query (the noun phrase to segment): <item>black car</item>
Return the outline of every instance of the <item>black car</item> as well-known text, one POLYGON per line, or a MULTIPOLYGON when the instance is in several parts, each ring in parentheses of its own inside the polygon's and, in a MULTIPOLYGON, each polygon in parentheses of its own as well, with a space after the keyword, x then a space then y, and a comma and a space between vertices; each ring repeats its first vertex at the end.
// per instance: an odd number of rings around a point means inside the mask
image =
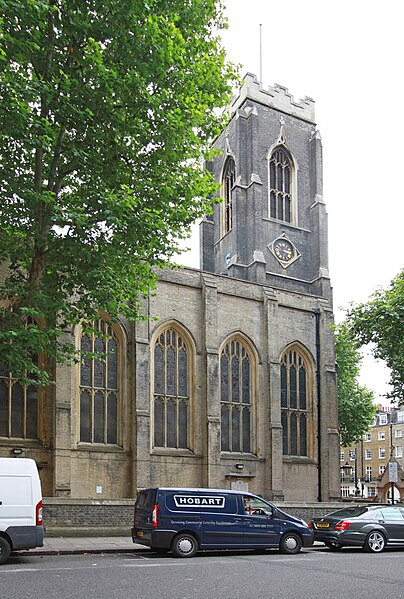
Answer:
POLYGON ((386 546, 391 547, 404 546, 404 506, 380 505, 359 505, 349 506, 321 517, 313 519, 309 524, 314 533, 314 540, 322 542, 331 549, 338 549, 344 546, 361 546, 366 551, 377 553, 382 551, 386 546))

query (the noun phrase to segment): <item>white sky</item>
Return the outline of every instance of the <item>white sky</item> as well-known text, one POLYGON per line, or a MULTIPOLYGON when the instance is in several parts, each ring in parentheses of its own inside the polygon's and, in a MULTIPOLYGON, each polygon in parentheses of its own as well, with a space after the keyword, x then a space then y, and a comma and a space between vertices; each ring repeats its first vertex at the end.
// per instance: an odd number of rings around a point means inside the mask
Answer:
MULTIPOLYGON (((316 119, 323 143, 324 177, 324 194, 329 220, 329 264, 337 323, 344 317, 339 307, 348 307, 349 303, 366 301, 377 287, 386 287, 403 266, 402 218, 404 213, 398 176, 404 140, 403 89, 402 12, 400 0, 387 0, 383 3, 372 0, 341 0, 334 4, 321 0, 289 0, 282 2, 267 0, 224 0, 230 28, 222 35, 229 59, 241 65, 241 75, 250 72, 260 76, 260 23, 262 34, 262 82, 265 87, 277 83, 287 87, 296 100, 307 95, 316 101, 316 119)), ((365 358, 362 369, 361 383, 374 390, 377 396, 386 390, 387 370, 372 359, 365 358)), ((196 234, 192 241, 193 251, 179 260, 185 265, 199 267, 199 241, 196 234)))

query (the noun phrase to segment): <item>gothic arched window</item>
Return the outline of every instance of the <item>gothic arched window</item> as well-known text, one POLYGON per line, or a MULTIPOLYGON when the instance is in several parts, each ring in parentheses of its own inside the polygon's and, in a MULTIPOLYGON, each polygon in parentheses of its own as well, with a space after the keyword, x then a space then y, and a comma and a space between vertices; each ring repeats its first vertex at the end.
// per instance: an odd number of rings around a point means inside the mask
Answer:
POLYGON ((154 426, 154 447, 163 448, 190 449, 190 402, 191 398, 190 389, 191 349, 190 344, 183 334, 173 326, 169 326, 160 332, 155 341, 153 349, 153 366, 154 374, 153 378, 154 426))
MULTIPOLYGON (((39 439, 40 390, 35 384, 24 384, 16 380, 5 364, 0 363, 0 437, 13 438, 21 440, 27 439, 39 439)), ((29 334, 31 327, 35 331, 39 326, 30 316, 25 323, 26 333, 29 334)), ((39 365, 38 356, 34 356, 32 361, 35 366, 39 365)), ((32 374, 30 378, 35 378, 32 374)))
POLYGON ((308 456, 309 411, 310 399, 310 380, 311 374, 309 369, 308 362, 297 348, 293 348, 286 351, 283 356, 281 362, 281 420, 283 431, 283 455, 294 456, 308 456))
POLYGON ((120 344, 112 324, 101 319, 92 324, 93 331, 89 334, 83 330, 80 340, 80 351, 84 354, 80 366, 80 426, 79 441, 83 443, 115 445, 119 443, 119 422, 121 397, 119 363, 120 365, 120 344))
POLYGON ((23 439, 39 439, 38 426, 39 404, 38 388, 33 385, 24 385, 14 379, 12 373, 8 372, 4 365, 0 365, 0 437, 23 439))
POLYGON ((233 224, 232 221, 233 217, 232 210, 232 189, 235 183, 235 163, 233 157, 228 157, 224 167, 222 181, 222 196, 223 198, 221 216, 221 232, 222 236, 229 232, 232 228, 233 224))
POLYGON ((269 159, 270 198, 269 203, 269 217, 290 223, 293 219, 292 210, 292 188, 293 162, 288 152, 282 147, 278 146, 273 151, 269 159))
POLYGON ((243 342, 238 338, 234 338, 226 343, 221 353, 220 360, 220 389, 221 411, 221 450, 228 452, 241 452, 248 453, 252 452, 253 400, 253 361, 251 353, 243 342))

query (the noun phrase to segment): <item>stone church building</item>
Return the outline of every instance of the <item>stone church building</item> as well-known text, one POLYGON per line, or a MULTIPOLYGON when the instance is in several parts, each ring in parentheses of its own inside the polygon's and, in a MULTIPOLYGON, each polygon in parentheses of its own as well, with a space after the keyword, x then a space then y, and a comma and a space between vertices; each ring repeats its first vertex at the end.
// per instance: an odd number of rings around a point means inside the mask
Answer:
POLYGON ((340 497, 338 423, 335 361, 332 330, 333 315, 327 251, 327 219, 322 188, 322 143, 315 123, 313 99, 307 98, 298 102, 281 86, 265 89, 249 73, 231 107, 231 119, 214 146, 221 150, 208 166, 221 188, 222 201, 201 224, 201 270, 184 268, 160 272, 157 289, 145 302, 145 322, 110 324, 106 316, 97 322, 101 335, 87 335, 78 327, 73 335, 78 348, 108 353, 106 360, 87 360, 75 366, 56 365, 56 387, 38 392, 13 384, 6 373, 0 373, 0 456, 18 454, 34 458, 38 463, 45 496, 91 499, 133 498, 138 488, 156 485, 247 489, 277 501, 329 501, 340 497))

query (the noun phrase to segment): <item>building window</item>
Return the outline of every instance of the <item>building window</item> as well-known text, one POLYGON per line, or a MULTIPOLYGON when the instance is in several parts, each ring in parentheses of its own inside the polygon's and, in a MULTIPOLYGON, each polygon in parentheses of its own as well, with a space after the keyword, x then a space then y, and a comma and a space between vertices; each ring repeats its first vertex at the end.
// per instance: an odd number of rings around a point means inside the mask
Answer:
POLYGON ((233 157, 228 157, 225 164, 223 173, 222 184, 222 197, 223 197, 221 213, 221 235, 223 236, 231 230, 233 225, 232 194, 232 190, 235 183, 235 163, 233 157))
POLYGON ((344 461, 344 451, 341 451, 340 454, 340 461, 344 461))
POLYGON ((349 453, 349 458, 351 461, 355 460, 356 456, 356 451, 354 450, 350 450, 349 453))
POLYGON ((379 447, 379 459, 384 459, 386 456, 386 449, 382 447, 379 447))
POLYGON ((402 438, 402 430, 400 429, 396 429, 395 432, 395 438, 402 438))
POLYGON ((385 440, 385 432, 383 431, 379 431, 378 434, 378 440, 381 441, 385 440))
POLYGON ((397 412, 397 422, 404 422, 404 410, 402 410, 397 412))
POLYGON ((269 201, 269 213, 271 218, 287 222, 292 222, 292 187, 293 165, 292 159, 285 148, 278 146, 272 153, 269 159, 270 198, 269 201))
POLYGON ((403 447, 401 446, 396 446, 395 451, 395 457, 398 458, 402 458, 403 456, 403 447))
POLYGON ((192 361, 191 348, 190 343, 182 333, 173 326, 169 326, 159 333, 154 344, 153 355, 153 371, 154 431, 154 447, 161 448, 190 449, 190 403, 191 399, 190 388, 190 372, 192 361))
POLYGON ((387 414, 380 414, 379 417, 379 421, 380 425, 386 425, 388 421, 388 417, 387 414))
POLYGON ((80 350, 83 356, 80 366, 80 426, 79 440, 83 443, 117 445, 119 441, 120 390, 119 377, 120 345, 113 326, 109 323, 101 319, 91 324, 92 331, 88 333, 83 329, 80 340, 80 350))
POLYGON ((376 497, 376 488, 374 487, 368 487, 367 494, 368 498, 372 498, 376 497))
POLYGON ((225 452, 240 452, 249 453, 253 452, 252 443, 253 417, 253 360, 252 353, 240 339, 236 338, 226 343, 221 353, 220 362, 220 388, 221 410, 221 450, 225 452))
POLYGON ((344 497, 349 497, 349 487, 345 486, 342 486, 341 489, 341 496, 344 497))
POLYGON ((379 468, 379 475, 383 475, 386 469, 386 466, 384 465, 380 465, 379 468))
POLYGON ((12 373, 8 372, 4 366, 0 364, 0 437, 20 439, 38 439, 39 434, 38 430, 39 396, 37 387, 32 385, 28 386, 18 382, 13 378, 12 373))
POLYGON ((309 381, 310 375, 307 361, 297 349, 290 349, 283 356, 281 363, 281 420, 283 432, 283 455, 294 456, 308 456, 309 408, 310 402, 309 381))
POLYGON ((372 437, 371 438, 371 434, 372 433, 368 432, 366 433, 365 434, 365 440, 366 442, 370 442, 372 437))
POLYGON ((372 451, 370 449, 366 449, 365 452, 365 459, 372 459, 372 451))
POLYGON ((370 482, 372 478, 372 466, 366 466, 366 471, 365 475, 367 483, 368 482, 370 482))

